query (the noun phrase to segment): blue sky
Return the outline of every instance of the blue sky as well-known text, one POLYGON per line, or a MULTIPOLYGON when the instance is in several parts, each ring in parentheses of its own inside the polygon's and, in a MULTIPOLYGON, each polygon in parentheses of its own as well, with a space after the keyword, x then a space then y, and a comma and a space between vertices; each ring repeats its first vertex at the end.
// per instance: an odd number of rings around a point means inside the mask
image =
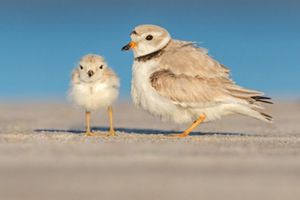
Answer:
POLYGON ((233 79, 239 84, 246 87, 263 91, 273 95, 289 95, 300 96, 300 69, 298 60, 300 52, 300 4, 295 0, 284 0, 247 1, 229 0, 225 1, 217 0, 202 0, 168 1, 145 1, 141 0, 119 1, 115 0, 103 1, 87 0, 83 1, 73 0, 57 0, 47 1, 33 0, 29 1, 14 0, 6 1, 0 0, 0 63, 1 67, 0 90, 0 99, 45 98, 64 98, 69 85, 70 73, 82 55, 89 53, 95 53, 103 55, 109 64, 121 76, 121 96, 125 98, 130 96, 132 53, 119 51, 121 47, 129 41, 129 34, 134 26, 141 24, 156 24, 167 28, 173 37, 177 39, 196 41, 203 47, 209 49, 209 53, 217 60, 231 69, 233 79))

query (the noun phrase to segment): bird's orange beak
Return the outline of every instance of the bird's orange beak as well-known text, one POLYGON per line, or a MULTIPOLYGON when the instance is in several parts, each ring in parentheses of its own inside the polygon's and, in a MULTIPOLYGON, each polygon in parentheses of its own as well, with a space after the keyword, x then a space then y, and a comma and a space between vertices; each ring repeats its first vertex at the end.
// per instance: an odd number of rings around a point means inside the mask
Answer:
POLYGON ((126 45, 123 47, 122 46, 122 51, 126 51, 136 47, 138 45, 134 42, 132 41, 130 42, 126 45))

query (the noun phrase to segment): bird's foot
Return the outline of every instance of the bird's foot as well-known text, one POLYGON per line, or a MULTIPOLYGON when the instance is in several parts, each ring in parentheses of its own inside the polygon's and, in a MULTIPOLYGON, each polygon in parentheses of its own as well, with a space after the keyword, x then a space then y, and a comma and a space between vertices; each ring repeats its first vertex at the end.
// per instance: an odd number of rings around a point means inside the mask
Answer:
POLYGON ((116 135, 115 130, 111 129, 112 130, 109 130, 108 134, 105 136, 111 137, 115 137, 116 135))
POLYGON ((190 134, 188 132, 184 132, 180 134, 171 134, 167 135, 168 137, 175 138, 184 138, 188 136, 190 134))
POLYGON ((206 116, 203 114, 204 115, 200 115, 200 117, 187 129, 182 133, 180 134, 171 134, 167 136, 169 136, 175 138, 184 138, 188 136, 189 136, 189 135, 194 129, 195 128, 205 120, 206 116))
POLYGON ((110 130, 107 134, 99 133, 87 132, 83 135, 86 136, 90 136, 105 137, 112 137, 116 136, 116 134, 114 130, 110 130))
POLYGON ((97 136, 97 134, 95 133, 93 133, 89 131, 87 131, 84 136, 97 136))

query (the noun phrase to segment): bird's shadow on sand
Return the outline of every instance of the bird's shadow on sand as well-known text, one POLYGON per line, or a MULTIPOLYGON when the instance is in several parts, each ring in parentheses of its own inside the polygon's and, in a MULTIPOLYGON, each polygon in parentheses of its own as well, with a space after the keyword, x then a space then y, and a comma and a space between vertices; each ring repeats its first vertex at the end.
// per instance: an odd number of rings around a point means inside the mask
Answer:
MULTIPOLYGON (((165 130, 149 129, 129 128, 115 128, 116 131, 120 132, 124 132, 128 134, 137 134, 152 135, 150 134, 157 135, 167 135, 177 133, 183 133, 180 131, 165 130)), ((189 135, 191 136, 195 136, 214 135, 220 135, 227 136, 225 135, 232 136, 251 136, 248 134, 243 133, 223 132, 193 132, 189 135)), ((67 130, 59 129, 35 129, 34 131, 39 133, 44 132, 54 133, 63 132, 75 134, 81 134, 86 133, 82 130, 68 129, 67 130)), ((103 132, 108 131, 109 127, 94 127, 93 126, 92 131, 98 131, 103 132)))

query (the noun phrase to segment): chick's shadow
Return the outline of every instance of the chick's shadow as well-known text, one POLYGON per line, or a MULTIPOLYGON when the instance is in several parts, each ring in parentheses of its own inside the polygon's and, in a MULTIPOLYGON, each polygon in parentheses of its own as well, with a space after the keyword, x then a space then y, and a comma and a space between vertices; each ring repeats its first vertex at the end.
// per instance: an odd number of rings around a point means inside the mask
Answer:
MULTIPOLYGON (((123 132, 127 134, 135 134, 154 135, 167 135, 177 133, 182 133, 182 131, 165 130, 153 129, 148 129, 130 128, 115 128, 115 131, 119 132, 123 132)), ((225 132, 193 132, 189 135, 191 136, 195 136, 214 135, 220 135, 227 136, 225 135, 232 136, 250 136, 250 134, 241 133, 225 132)), ((67 133, 78 134, 82 134, 86 132, 82 130, 70 129, 62 130, 64 129, 35 129, 34 131, 39 133, 43 132, 56 133, 62 132, 67 133)), ((92 131, 106 132, 110 128, 106 127, 94 127, 93 126, 92 131)))

